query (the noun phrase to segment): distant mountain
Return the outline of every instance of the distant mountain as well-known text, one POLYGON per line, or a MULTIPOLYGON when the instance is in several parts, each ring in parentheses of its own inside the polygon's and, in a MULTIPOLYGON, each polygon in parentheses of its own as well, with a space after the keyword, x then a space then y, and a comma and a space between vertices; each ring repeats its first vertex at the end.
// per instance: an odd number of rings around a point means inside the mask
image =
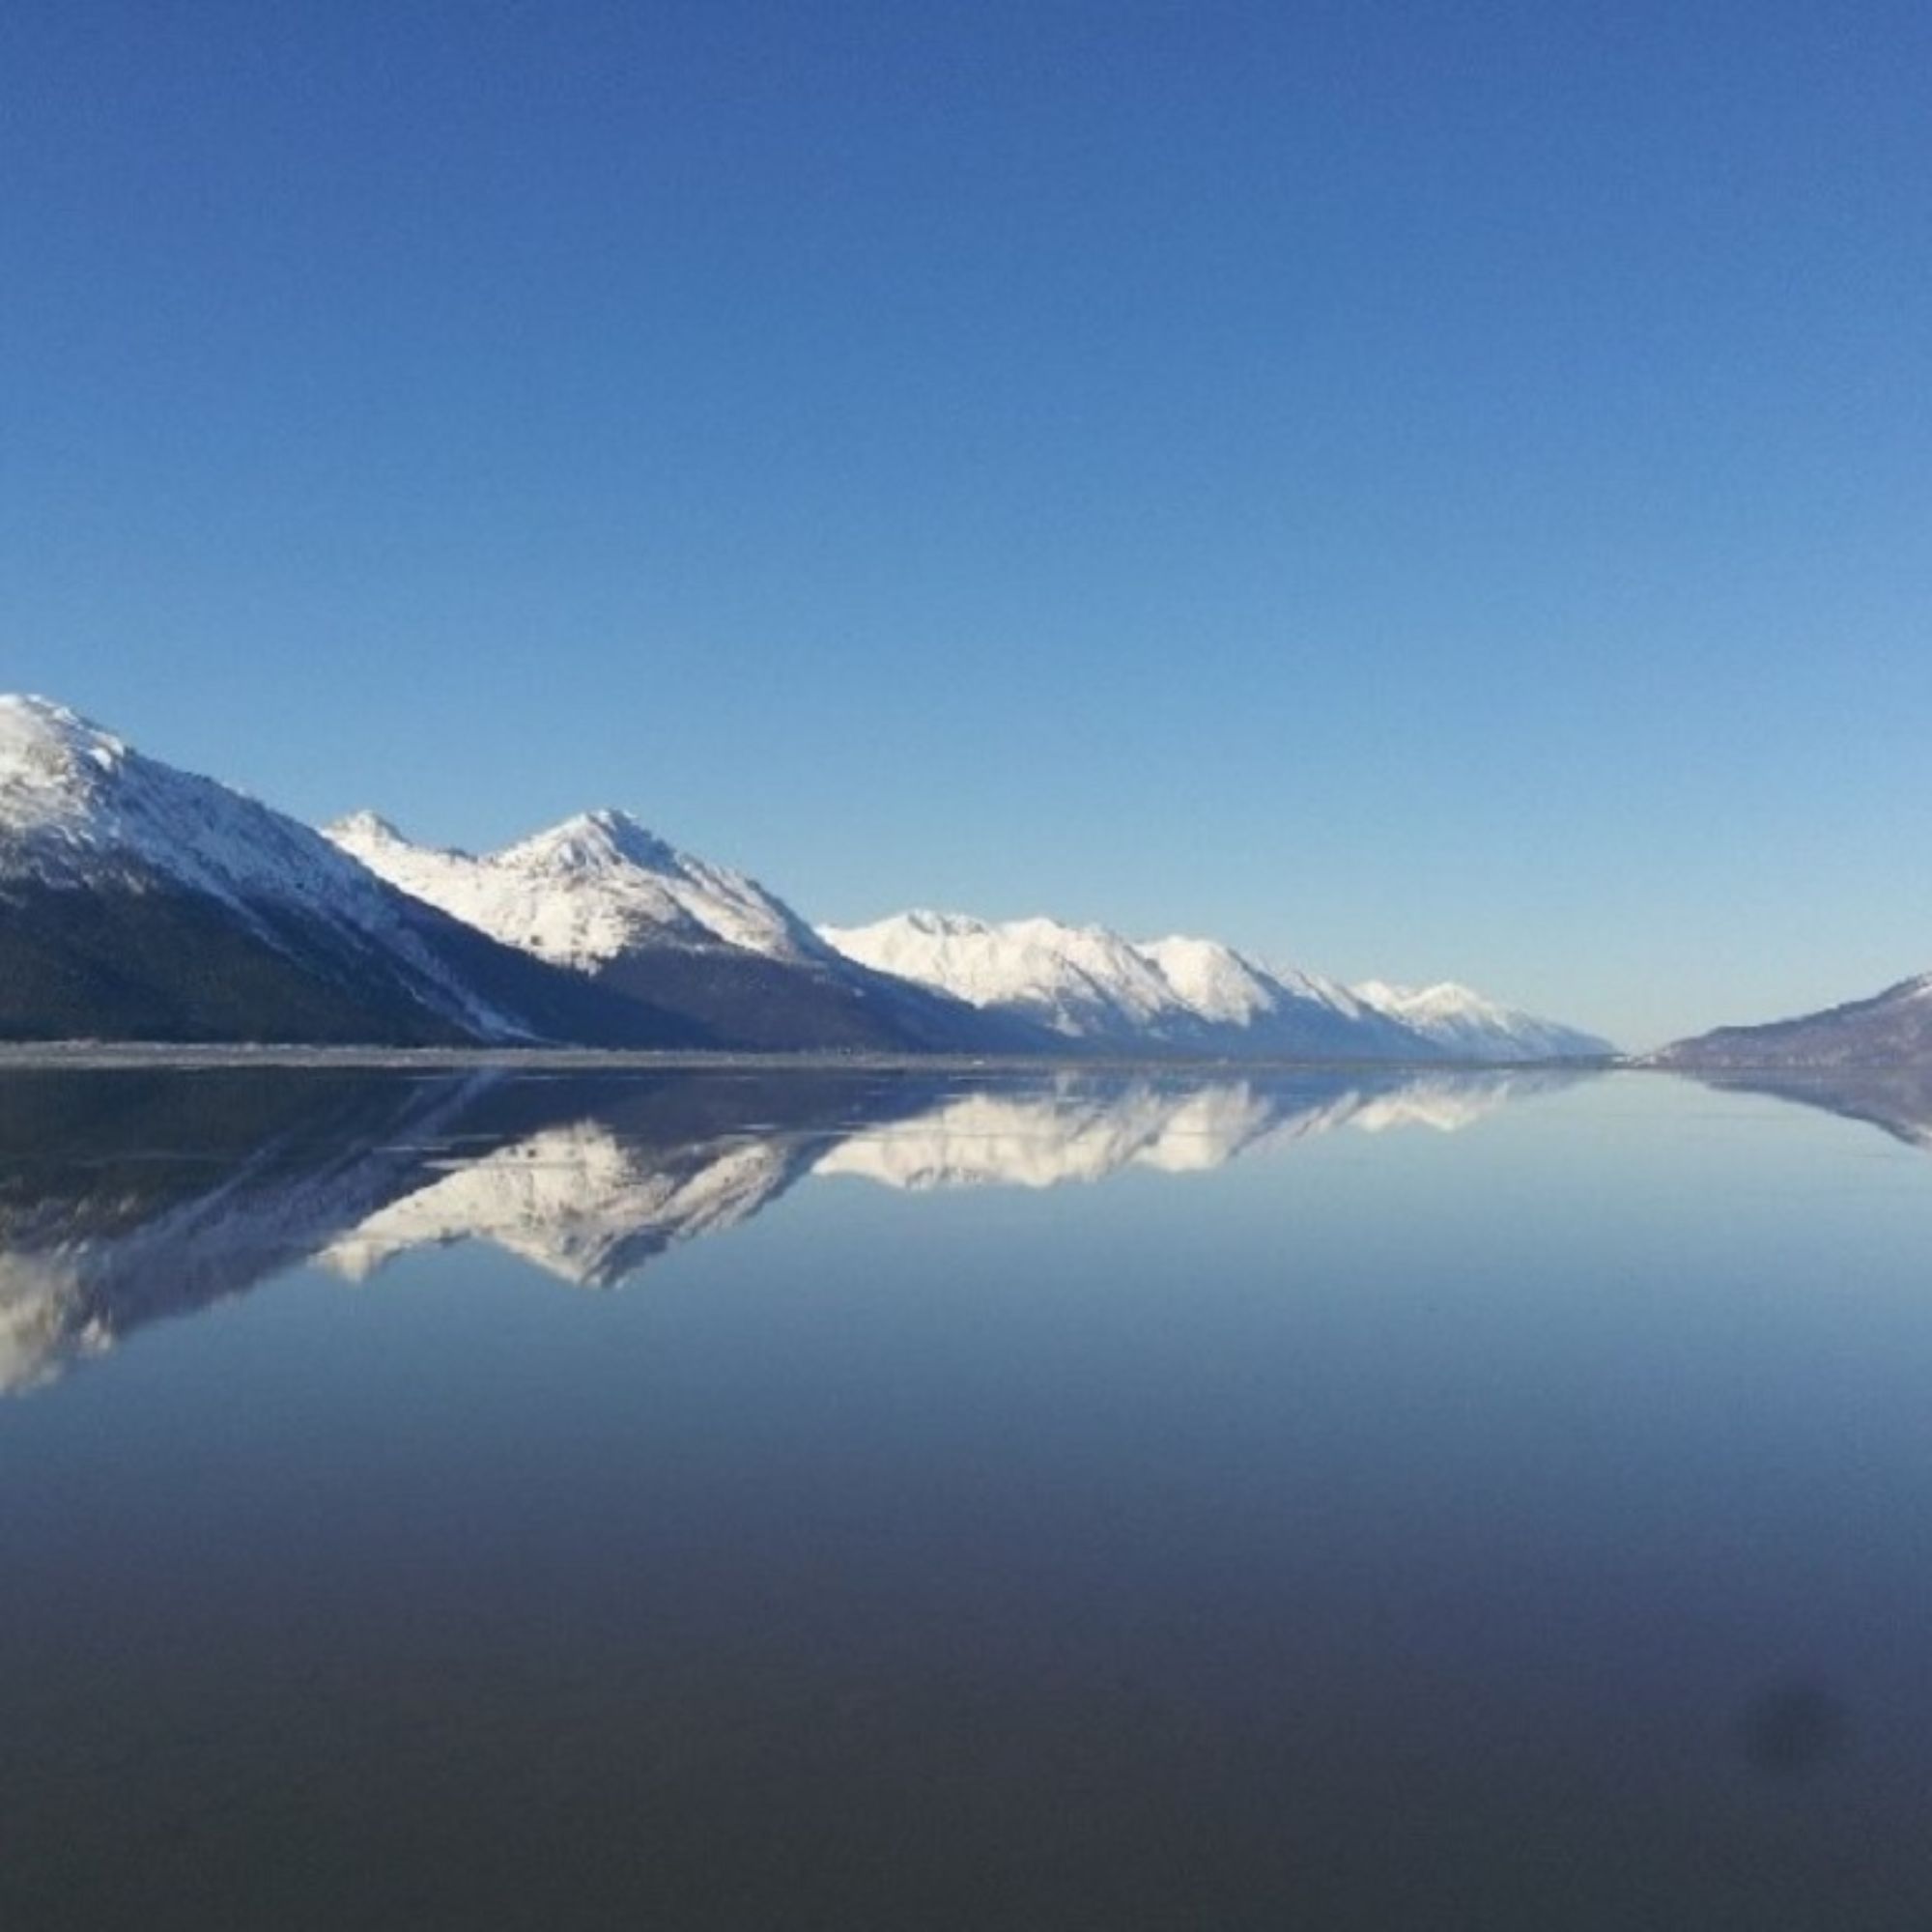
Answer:
POLYGON ((586 977, 602 989, 681 1013, 724 1040, 748 1047, 1027 1052, 1051 1044, 1038 1031, 856 962, 824 941, 804 920, 756 881, 677 850, 623 812, 602 810, 576 817, 496 853, 480 855, 415 844, 374 813, 360 812, 325 829, 334 844, 391 884, 507 945, 586 977))
POLYGON ((1210 939, 1176 937, 1137 944, 1100 926, 1072 926, 1043 917, 1001 923, 921 909, 859 927, 820 927, 821 937, 863 963, 944 990, 980 1008, 1029 1021, 1080 1047, 1131 1055, 1152 1051, 1240 1058, 1327 1058, 1423 1062, 1449 1058, 1520 1059, 1603 1054, 1605 1041, 1504 1009, 1460 987, 1413 993, 1375 983, 1374 994, 1292 968, 1268 967, 1210 939))
POLYGON ((387 885, 308 828, 219 784, 143 756, 118 738, 44 698, 0 696, 0 1037, 428 1043, 533 1040, 639 1045, 701 1043, 707 1036, 689 1021, 626 1001, 506 947, 387 885))
POLYGON ((1727 1027, 1676 1042, 1648 1057, 1650 1064, 1690 1069, 1884 1067, 1932 1060, 1932 973, 1903 980, 1873 997, 1786 1020, 1752 1026, 1727 1027))
POLYGON ((1446 981, 1419 988, 1392 985, 1379 980, 1355 983, 1350 990, 1365 1003, 1421 1034, 1453 1057, 1500 1062, 1574 1058, 1604 1058, 1616 1052, 1612 1044, 1603 1037, 1499 1004, 1463 985, 1446 981))
POLYGON ((1431 1059, 1436 1050, 1410 1030, 1370 1009, 1343 988, 1300 974, 1278 975, 1211 941, 1173 938, 1140 947, 1098 925, 1073 926, 1044 917, 995 923, 964 915, 916 910, 860 927, 820 927, 821 937, 857 961, 952 994, 980 1009, 1034 1023, 1069 1044, 1105 1051, 1431 1059))

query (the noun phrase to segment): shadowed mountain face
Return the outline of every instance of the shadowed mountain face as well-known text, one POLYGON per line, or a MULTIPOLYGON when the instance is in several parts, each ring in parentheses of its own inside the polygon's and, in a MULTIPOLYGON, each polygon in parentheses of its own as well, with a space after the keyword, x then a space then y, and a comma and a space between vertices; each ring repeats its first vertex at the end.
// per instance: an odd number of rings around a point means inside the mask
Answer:
POLYGON ((419 1073, 265 1069, 15 1072, 0 1083, 0 1389, 31 1386, 151 1321, 206 1308, 310 1261, 347 1279, 365 1280, 407 1252, 482 1240, 575 1286, 615 1288, 674 1244, 741 1225, 808 1175, 858 1178, 906 1190, 1094 1181, 1130 1166, 1177 1174, 1214 1168, 1247 1151, 1332 1132, 1420 1124, 1447 1131, 1577 1076, 1542 1073, 1206 1080, 1179 1077, 1116 1081, 1067 1074, 980 1084, 937 1074, 623 1074, 549 1078, 501 1071, 419 1073))
POLYGON ((1671 1044, 1651 1057, 1651 1064, 1691 1071, 1736 1069, 1789 1069, 1793 1071, 1900 1067, 1932 1061, 1932 974, 1898 982, 1876 996, 1817 1012, 1758 1026, 1727 1027, 1671 1044))
POLYGON ((539 1039, 633 1046, 710 1044, 713 1036, 694 1021, 626 999, 508 947, 387 885, 311 830, 216 782, 148 758, 101 728, 48 701, 0 696, 0 1037, 195 1040, 370 1041, 408 1044, 539 1039))
POLYGON ((603 992, 679 1014, 709 1037, 734 1045, 774 1050, 807 1047, 888 1051, 1040 1052, 1057 1044, 1050 1035, 1010 1016, 989 1015, 934 989, 871 970, 836 951, 769 890, 742 874, 679 851, 622 812, 605 810, 579 816, 497 853, 479 856, 417 845, 374 813, 360 812, 327 829, 334 844, 395 887, 493 939, 585 980, 603 992))

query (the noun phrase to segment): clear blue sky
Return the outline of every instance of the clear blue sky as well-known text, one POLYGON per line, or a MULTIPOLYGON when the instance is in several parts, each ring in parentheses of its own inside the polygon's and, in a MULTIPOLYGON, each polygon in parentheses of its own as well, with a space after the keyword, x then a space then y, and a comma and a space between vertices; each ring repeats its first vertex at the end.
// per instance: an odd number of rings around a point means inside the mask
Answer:
POLYGON ((483 846, 600 802, 763 877, 814 916, 856 921, 913 903, 1208 932, 1334 974, 1460 978, 1633 1042, 1846 998, 1932 964, 1932 12, 1919 4, 673 4, 12 0, 0 27, 0 686, 58 695, 154 751, 318 819, 366 802, 432 839, 483 846))

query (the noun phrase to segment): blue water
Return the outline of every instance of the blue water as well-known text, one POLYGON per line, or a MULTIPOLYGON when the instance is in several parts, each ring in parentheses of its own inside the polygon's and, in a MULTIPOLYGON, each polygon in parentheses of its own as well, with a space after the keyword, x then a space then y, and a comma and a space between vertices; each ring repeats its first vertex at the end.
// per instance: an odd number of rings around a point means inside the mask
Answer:
POLYGON ((1932 1923, 1932 1162, 1904 1121, 1634 1074, 1579 1079, 952 1082, 910 1077, 469 1081, 268 1073, 8 1075, 0 1098, 0 1925, 40 1926, 1922 1928, 1932 1923))

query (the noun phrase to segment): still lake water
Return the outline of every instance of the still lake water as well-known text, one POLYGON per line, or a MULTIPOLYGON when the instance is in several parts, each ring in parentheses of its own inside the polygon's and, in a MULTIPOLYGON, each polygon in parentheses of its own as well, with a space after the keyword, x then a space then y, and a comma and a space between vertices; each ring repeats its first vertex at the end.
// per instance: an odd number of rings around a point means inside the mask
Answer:
POLYGON ((0 1094, 0 1926, 38 1927, 1306 1928, 1913 1928, 1932 1921, 1932 1105, 1913 1090, 1777 1098, 1644 1075, 969 1081, 923 1075, 551 1077, 323 1071, 12 1072, 0 1094))

